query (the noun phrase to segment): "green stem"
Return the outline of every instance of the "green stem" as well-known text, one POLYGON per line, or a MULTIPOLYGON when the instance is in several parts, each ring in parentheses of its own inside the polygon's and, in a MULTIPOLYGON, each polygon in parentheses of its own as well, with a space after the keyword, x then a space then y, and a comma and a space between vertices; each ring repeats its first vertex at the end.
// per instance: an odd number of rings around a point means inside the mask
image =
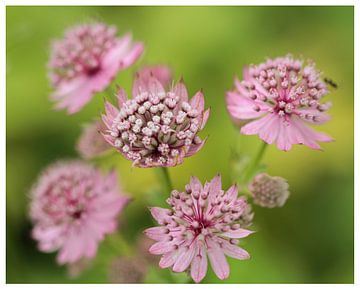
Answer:
POLYGON ((252 163, 250 163, 246 171, 245 172, 244 179, 244 183, 245 183, 249 182, 254 172, 254 171, 258 166, 263 157, 267 147, 268 146, 267 143, 263 142, 262 143, 262 144, 255 158, 254 158, 252 163))
POLYGON ((173 189, 172 183, 171 180, 168 169, 167 167, 160 167, 158 170, 159 174, 158 172, 159 177, 164 189, 164 192, 163 192, 166 197, 168 197, 170 193, 173 189))

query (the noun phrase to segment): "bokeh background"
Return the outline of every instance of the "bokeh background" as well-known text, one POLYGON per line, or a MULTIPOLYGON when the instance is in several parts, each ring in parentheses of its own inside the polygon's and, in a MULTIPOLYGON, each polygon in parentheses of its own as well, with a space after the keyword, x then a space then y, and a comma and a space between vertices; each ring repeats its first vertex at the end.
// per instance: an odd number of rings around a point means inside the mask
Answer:
MULTIPOLYGON (((281 56, 290 52, 296 56, 313 59, 326 76, 336 81, 340 87, 326 97, 334 103, 330 113, 333 119, 319 129, 333 136, 337 141, 321 145, 325 151, 314 151, 304 146, 296 146, 288 153, 277 150, 274 146, 269 147, 264 160, 270 174, 283 176, 289 180, 292 195, 285 207, 277 209, 255 208, 255 228, 258 232, 241 243, 251 254, 251 260, 243 262, 229 259, 232 273, 226 283, 353 283, 353 203, 354 77, 354 7, 7 7, 7 236, 7 283, 30 283, 107 282, 107 267, 91 269, 76 279, 69 279, 66 268, 57 266, 53 254, 40 253, 30 237, 31 225, 27 216, 29 199, 28 192, 39 173, 45 166, 59 159, 77 157, 74 145, 84 123, 91 120, 103 111, 103 94, 99 94, 78 114, 71 116, 53 110, 49 97, 50 89, 46 74, 46 65, 49 54, 49 40, 61 36, 65 28, 77 23, 98 20, 117 25, 121 33, 132 30, 135 39, 145 41, 146 52, 136 66, 119 75, 116 82, 130 90, 132 76, 136 69, 145 64, 163 63, 172 66, 176 78, 183 76, 190 92, 203 88, 206 98, 206 104, 212 108, 211 118, 202 134, 211 136, 202 151, 179 166, 169 169, 175 188, 182 189, 193 173, 205 182, 221 171, 225 188, 231 184, 230 157, 235 144, 240 145, 242 153, 253 155, 261 143, 257 137, 240 137, 238 131, 232 124, 225 108, 224 93, 231 88, 234 74, 241 76, 243 65, 264 61, 265 57, 281 56)), ((136 198, 121 218, 121 231, 130 242, 136 242, 144 228, 152 223, 146 208, 150 193, 159 189, 156 175, 152 169, 133 169, 129 161, 114 153, 98 163, 103 167, 117 166, 124 190, 136 198)), ((145 282, 169 282, 166 275, 153 268, 145 282)), ((210 269, 204 282, 219 282, 210 269)))

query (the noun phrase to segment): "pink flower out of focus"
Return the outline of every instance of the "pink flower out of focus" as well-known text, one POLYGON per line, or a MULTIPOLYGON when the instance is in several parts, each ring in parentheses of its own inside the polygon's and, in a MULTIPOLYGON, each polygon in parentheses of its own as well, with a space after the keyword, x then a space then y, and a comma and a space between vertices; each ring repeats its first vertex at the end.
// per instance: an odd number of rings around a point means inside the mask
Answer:
POLYGON ((101 120, 96 120, 84 126, 81 133, 76 145, 76 149, 83 159, 91 159, 100 156, 110 149, 111 147, 104 139, 100 132, 106 128, 101 120))
POLYGON ((193 98, 189 101, 187 90, 183 82, 179 82, 167 92, 164 87, 169 83, 170 73, 167 67, 158 66, 153 69, 147 68, 137 74, 132 88, 133 99, 128 99, 124 90, 120 88, 117 95, 119 110, 107 101, 105 105, 106 115, 103 115, 103 120, 108 129, 103 132, 104 139, 128 159, 132 161, 134 166, 146 168, 160 166, 164 167, 175 166, 183 162, 184 158, 193 155, 201 149, 206 140, 202 140, 196 135, 206 124, 209 114, 209 109, 204 112, 204 97, 201 91, 197 92, 193 98))
POLYGON ((50 71, 50 77, 54 90, 51 97, 56 103, 56 109, 66 109, 70 114, 78 112, 83 106, 89 102, 94 94, 104 90, 111 82, 118 72, 125 69, 131 65, 139 58, 143 51, 143 44, 139 42, 132 43, 131 34, 127 34, 121 38, 116 37, 117 29, 113 26, 108 26, 102 23, 95 23, 93 24, 79 25, 67 30, 62 40, 58 40, 53 43, 49 65, 50 71))
POLYGON ((200 282, 206 275, 208 263, 208 258, 215 274, 222 280, 229 276, 230 270, 225 255, 241 260, 250 258, 248 253, 238 246, 238 239, 247 237, 252 231, 241 228, 239 222, 247 206, 245 199, 238 196, 238 191, 235 185, 231 187, 225 192, 221 189, 221 177, 217 176, 209 183, 205 183, 204 188, 196 177, 192 177, 189 184, 185 187, 185 192, 172 191, 171 196, 167 201, 173 209, 151 208, 151 214, 161 226, 145 229, 145 235, 157 242, 149 249, 150 254, 163 255, 159 264, 161 268, 171 267, 174 272, 183 272, 190 266, 191 276, 195 282, 200 282))
POLYGON ((322 124, 329 120, 329 116, 325 113, 331 106, 331 102, 321 103, 322 98, 328 93, 327 85, 321 80, 320 75, 313 63, 304 65, 301 60, 294 59, 290 56, 269 59, 264 63, 244 68, 243 81, 235 80, 235 90, 227 92, 226 99, 228 111, 235 122, 247 122, 241 129, 241 133, 247 135, 258 134, 261 139, 269 144, 276 143, 279 149, 286 151, 290 150, 293 144, 303 144, 314 149, 320 149, 318 142, 327 142, 332 141, 331 137, 313 130, 306 124, 322 124))
POLYGON ((47 168, 41 176, 31 192, 32 201, 30 211, 30 215, 34 225, 32 233, 33 238, 38 241, 39 249, 44 252, 53 252, 58 250, 57 260, 59 264, 74 263, 84 258, 91 258, 95 256, 99 242, 103 239, 105 234, 116 231, 118 214, 128 202, 129 198, 121 194, 115 171, 104 176, 95 168, 81 161, 68 161, 66 162, 59 162, 47 168))

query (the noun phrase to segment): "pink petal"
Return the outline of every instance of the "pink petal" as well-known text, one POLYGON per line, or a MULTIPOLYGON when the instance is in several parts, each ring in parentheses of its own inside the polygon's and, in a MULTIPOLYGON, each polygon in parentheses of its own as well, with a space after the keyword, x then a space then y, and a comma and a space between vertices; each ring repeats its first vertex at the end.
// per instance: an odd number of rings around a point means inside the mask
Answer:
POLYGON ((249 119, 254 119, 263 116, 268 110, 269 107, 261 102, 257 102, 247 97, 241 95, 236 92, 228 91, 226 95, 227 108, 230 114, 233 118, 242 120, 249 119))
POLYGON ((143 43, 137 42, 127 54, 121 61, 120 66, 121 69, 125 69, 127 68, 136 62, 136 61, 141 55, 144 49, 143 43))
POLYGON ((157 255, 161 255, 170 252, 174 250, 174 244, 170 242, 158 242, 154 244, 149 248, 149 252, 152 254, 157 255))
POLYGON ((181 253, 180 253, 175 262, 173 267, 173 271, 176 272, 182 272, 188 268, 195 254, 195 247, 196 246, 192 245, 187 249, 185 246, 185 250, 181 253))
POLYGON ((123 38, 119 39, 116 46, 108 52, 104 59, 103 64, 105 68, 114 67, 118 70, 122 70, 125 69, 134 63, 141 55, 144 49, 143 44, 139 42, 132 43, 132 35, 128 32, 123 38))
POLYGON ((306 118, 302 119, 303 121, 312 123, 313 124, 322 124, 330 120, 331 118, 329 115, 324 112, 322 112, 318 111, 320 110, 308 108, 310 109, 300 109, 296 111, 297 113, 307 115, 311 115, 315 117, 315 120, 306 118))
POLYGON ((153 227, 146 229, 144 232, 148 237, 156 241, 164 241, 167 239, 168 235, 163 232, 167 229, 164 227, 153 227))
POLYGON ((202 112, 204 109, 204 97, 202 91, 198 91, 193 97, 190 102, 191 107, 196 109, 200 112, 202 112))
POLYGON ((208 249, 207 252, 212 268, 214 272, 218 277, 218 278, 222 280, 228 278, 230 271, 230 269, 228 263, 224 254, 220 247, 217 243, 210 239, 207 240, 208 245, 208 249))
POLYGON ((113 119, 117 116, 119 112, 117 108, 113 106, 110 102, 106 101, 105 102, 105 111, 107 116, 113 119))
POLYGON ((166 209, 158 207, 153 207, 149 209, 154 219, 160 224, 164 223, 163 222, 168 220, 171 213, 172 212, 168 209, 166 209))
POLYGON ((250 257, 249 253, 245 250, 235 245, 231 244, 227 241, 224 241, 222 244, 222 249, 225 254, 230 257, 241 260, 249 259, 250 257))
POLYGON ((128 99, 127 95, 124 89, 120 87, 118 87, 117 94, 116 94, 118 102, 118 107, 121 108, 122 108, 123 104, 126 103, 126 102, 128 99))
POLYGON ((235 201, 237 199, 238 193, 238 189, 237 185, 232 185, 226 192, 226 198, 231 202, 235 201))
POLYGON ((241 133, 247 135, 251 135, 258 134, 259 132, 262 128, 265 125, 271 120, 272 116, 273 115, 269 114, 257 120, 255 120, 247 124, 240 129, 241 133))
POLYGON ((202 148, 206 142, 208 138, 207 136, 204 140, 203 140, 198 144, 192 144, 189 149, 185 156, 188 157, 193 155, 202 149, 202 148))
POLYGON ((204 245, 197 245, 197 248, 196 253, 191 264, 191 276, 196 283, 198 283, 205 277, 207 270, 207 258, 205 249, 204 245))
POLYGON ((210 185, 209 191, 209 195, 217 195, 222 188, 221 176, 222 175, 218 174, 211 180, 210 185))
POLYGON ((279 135, 279 131, 282 120, 276 115, 274 114, 270 114, 267 122, 259 131, 259 137, 264 141, 269 144, 271 144, 277 139, 279 135))
POLYGON ((190 186, 193 191, 200 191, 202 189, 202 185, 200 181, 197 177, 193 176, 191 176, 190 181, 190 186))
POLYGON ((187 89, 185 85, 181 79, 175 86, 173 90, 173 91, 176 95, 180 97, 181 101, 188 101, 188 94, 187 89))
POLYGON ((151 76, 147 84, 147 90, 154 95, 163 94, 165 93, 164 87, 162 85, 159 80, 158 80, 154 77, 151 76))
POLYGON ((60 251, 57 257, 58 264, 72 263, 76 262, 84 256, 84 248, 82 245, 84 241, 83 237, 83 233, 82 231, 78 232, 76 232, 74 228, 72 228, 64 245, 60 251))
POLYGON ((201 120, 200 130, 202 130, 207 122, 210 114, 211 109, 210 108, 205 111, 204 112, 202 116, 202 122, 201 120))
POLYGON ((58 99, 58 103, 54 107, 59 110, 62 109, 67 109, 68 114, 72 114, 77 112, 86 104, 90 101, 93 95, 93 88, 96 84, 89 78, 81 78, 82 82, 77 82, 79 86, 72 86, 71 83, 69 87, 62 89, 65 85, 56 90, 51 97, 58 99))
POLYGON ((159 264, 160 268, 167 268, 172 266, 175 262, 180 252, 180 250, 185 249, 182 247, 178 249, 177 250, 166 253, 161 257, 159 264))
POLYGON ((291 149, 292 145, 292 144, 290 141, 286 132, 287 128, 285 127, 288 126, 288 123, 286 123, 282 120, 280 120, 279 123, 279 132, 277 140, 277 147, 281 150, 288 151, 291 149))
POLYGON ((253 233, 255 232, 248 230, 240 228, 241 229, 231 230, 230 230, 227 232, 222 233, 221 235, 226 237, 233 238, 244 238, 248 236, 253 233))

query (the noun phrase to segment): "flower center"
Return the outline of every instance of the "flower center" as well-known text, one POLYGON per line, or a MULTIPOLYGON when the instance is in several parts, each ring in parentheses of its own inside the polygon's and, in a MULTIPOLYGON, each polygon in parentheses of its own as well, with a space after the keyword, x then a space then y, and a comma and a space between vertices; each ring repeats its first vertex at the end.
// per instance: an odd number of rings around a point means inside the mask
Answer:
POLYGON ((171 92, 154 94, 143 92, 132 100, 128 100, 123 106, 114 121, 110 133, 114 140, 114 145, 124 154, 130 159, 139 164, 144 166, 165 165, 175 165, 178 160, 186 154, 192 144, 202 142, 196 135, 200 128, 199 119, 200 113, 187 102, 180 103, 180 98, 171 92))

